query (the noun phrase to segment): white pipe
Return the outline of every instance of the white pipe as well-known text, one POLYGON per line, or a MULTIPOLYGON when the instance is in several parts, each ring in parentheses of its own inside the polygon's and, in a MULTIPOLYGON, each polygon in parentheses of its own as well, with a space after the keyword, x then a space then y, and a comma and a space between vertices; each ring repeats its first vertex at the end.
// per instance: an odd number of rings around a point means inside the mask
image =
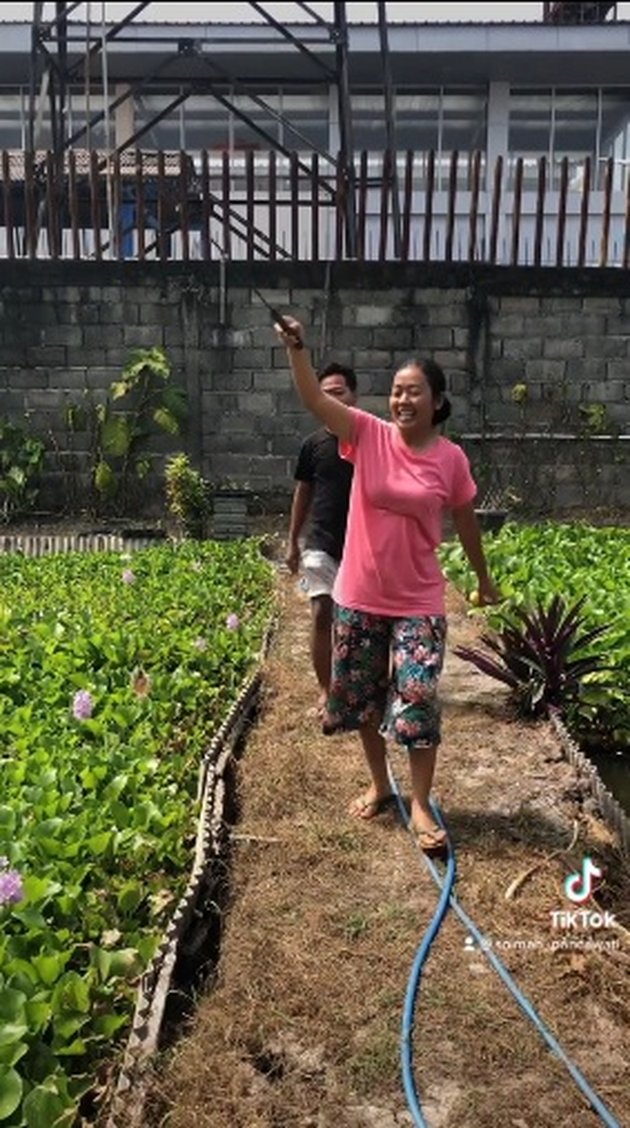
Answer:
POLYGON ((114 230, 115 232, 111 172, 111 128, 109 102, 106 24, 106 2, 103 0, 102 4, 101 33, 102 45, 101 47, 103 86, 106 162, 106 186, 108 217, 108 242, 109 258, 117 257, 118 249, 115 245, 114 230))

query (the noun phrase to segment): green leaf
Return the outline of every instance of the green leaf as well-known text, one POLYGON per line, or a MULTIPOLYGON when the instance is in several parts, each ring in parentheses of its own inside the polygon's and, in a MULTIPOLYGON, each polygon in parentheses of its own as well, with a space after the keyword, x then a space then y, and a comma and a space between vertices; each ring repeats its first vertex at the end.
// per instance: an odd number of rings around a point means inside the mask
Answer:
POLYGON ((169 434, 178 434, 180 429, 178 420, 168 409, 162 406, 155 409, 153 413, 153 419, 158 426, 169 434))
POLYGON ((121 398, 128 394, 130 389, 128 383, 124 380, 113 382, 110 386, 110 393, 113 401, 121 398))
POLYGON ((45 1027, 51 1018, 52 1008, 50 1001, 42 999, 34 999, 28 1001, 25 1006, 25 1012, 29 1027, 31 1033, 41 1030, 45 1027))
POLYGON ((24 896, 24 901, 27 906, 42 906, 58 893, 62 887, 60 883, 49 878, 41 878, 33 874, 28 874, 23 878, 24 896))
POLYGON ((189 410, 188 401, 188 397, 185 389, 178 385, 170 384, 161 392, 161 401, 164 406, 178 421, 182 422, 187 418, 189 410))
POLYGON ((28 1031, 28 1025, 25 1020, 20 1022, 3 1022, 0 1028, 0 1046, 14 1045, 19 1042, 28 1031))
POLYGON ((130 914, 135 911, 144 899, 145 893, 142 886, 137 882, 128 882, 120 891, 117 898, 118 907, 123 914, 130 914))
POLYGON ((113 834, 109 831, 104 831, 92 836, 86 840, 85 845, 90 852, 97 856, 103 855, 110 847, 113 841, 113 834))
POLYGON ((73 1012, 88 1013, 90 1006, 89 986, 77 972, 71 971, 65 974, 57 983, 53 992, 53 1007, 57 1015, 67 1011, 73 1012))
POLYGON ((17 1041, 0 1047, 0 1066, 13 1066, 28 1053, 29 1047, 26 1042, 17 1041))
POLYGON ((49 986, 53 984, 60 976, 63 972, 67 961, 67 957, 55 954, 56 955, 42 955, 34 957, 32 963, 39 977, 43 983, 49 986))
POLYGON ((6 805, 0 806, 0 836, 8 838, 14 836, 16 825, 16 813, 12 808, 6 805))
MULTIPOLYGON (((18 1107, 22 1098, 23 1086, 21 1078, 18 1074, 12 1067, 0 1066, 0 1120, 7 1119, 18 1107)), ((44 1125, 41 1121, 37 1128, 44 1128, 44 1125)))
POLYGON ((56 1123, 66 1110, 67 1106, 56 1090, 48 1085, 38 1085, 25 1097, 23 1109, 26 1120, 27 1128, 56 1128, 56 1123))
POLYGON ((122 978, 134 978, 144 970, 143 961, 138 951, 132 948, 111 951, 110 975, 122 978))
POLYGON ((114 473, 108 463, 103 459, 94 470, 94 485, 98 492, 104 494, 109 494, 114 492, 116 485, 114 473))
POLYGON ((111 964, 111 954, 108 950, 101 948, 97 948, 92 950, 90 958, 91 965, 96 967, 103 982, 107 980, 110 974, 111 964))
POLYGON ((0 990, 0 1028, 10 1022, 21 1022, 24 1018, 24 1007, 28 997, 22 992, 6 987, 0 990))
POLYGON ((136 475, 140 481, 144 480, 150 472, 152 468, 152 461, 148 458, 143 458, 136 459, 135 466, 136 475))
POLYGON ((109 418, 102 427, 101 438, 103 449, 106 453, 116 456, 123 456, 129 451, 132 438, 131 428, 128 419, 123 416, 117 415, 109 418))
POLYGON ((85 1054, 88 1043, 84 1038, 76 1038, 64 1045, 57 1047, 56 1052, 58 1057, 81 1055, 85 1054))
POLYGON ((128 1015, 122 1014, 105 1014, 97 1017, 93 1023, 93 1030, 100 1038, 109 1039, 120 1029, 124 1026, 129 1023, 130 1019, 128 1015))
POLYGON ((129 361, 123 370, 122 377, 134 386, 145 372, 165 381, 170 377, 171 367, 166 352, 160 347, 155 347, 134 350, 129 361))
POLYGON ((89 1016, 75 1013, 54 1018, 54 1026, 55 1038, 53 1044, 53 1049, 55 1052, 77 1033, 89 1020, 89 1016))

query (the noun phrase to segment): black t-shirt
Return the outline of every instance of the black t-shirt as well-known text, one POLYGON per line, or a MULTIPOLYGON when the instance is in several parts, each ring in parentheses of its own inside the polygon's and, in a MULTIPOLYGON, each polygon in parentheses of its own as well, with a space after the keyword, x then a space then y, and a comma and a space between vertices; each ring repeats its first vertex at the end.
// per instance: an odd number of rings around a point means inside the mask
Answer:
POLYGON ((338 456, 338 438, 324 427, 305 438, 299 453, 295 474, 295 480, 311 483, 313 489, 310 513, 310 524, 305 540, 305 547, 324 551, 338 562, 341 558, 345 535, 349 497, 354 465, 338 456))

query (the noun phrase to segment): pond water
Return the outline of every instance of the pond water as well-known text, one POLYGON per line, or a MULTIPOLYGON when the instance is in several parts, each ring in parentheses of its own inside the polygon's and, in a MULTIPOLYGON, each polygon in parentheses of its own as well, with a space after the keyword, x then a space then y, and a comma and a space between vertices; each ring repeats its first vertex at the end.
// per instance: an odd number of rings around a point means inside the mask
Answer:
POLYGON ((603 753, 589 748, 587 755, 597 768, 603 782, 617 800, 628 816, 630 816, 630 755, 623 753, 613 754, 609 752, 603 753))

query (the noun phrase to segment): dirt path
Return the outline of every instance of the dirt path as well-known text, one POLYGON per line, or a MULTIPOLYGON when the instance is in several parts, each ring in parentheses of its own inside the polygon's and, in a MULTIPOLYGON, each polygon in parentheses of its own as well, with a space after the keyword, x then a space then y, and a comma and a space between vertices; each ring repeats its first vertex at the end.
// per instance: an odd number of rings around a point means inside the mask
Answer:
MULTIPOLYGON (((268 669, 266 698, 259 722, 251 733, 239 772, 242 817, 234 829, 233 900, 226 918, 220 967, 189 1031, 160 1064, 147 1128, 390 1128, 411 1124, 399 1076, 399 1032, 404 993, 414 954, 437 903, 437 890, 411 838, 392 814, 367 824, 348 817, 345 806, 366 782, 356 736, 323 739, 307 710, 316 696, 308 659, 308 607, 288 578, 282 581, 283 615, 268 669)), ((436 792, 458 852, 458 897, 567 1051, 617 1117, 619 1125, 630 1125, 630 1071, 626 1049, 630 1024, 630 946, 624 930, 607 931, 611 951, 583 947, 601 934, 553 930, 550 913, 572 907, 563 894, 563 879, 591 852, 607 863, 606 904, 628 928, 628 878, 604 828, 591 813, 546 724, 530 726, 510 720, 503 691, 450 654, 443 681, 444 742, 439 761, 436 792), (576 819, 580 836, 571 854, 556 858, 524 884, 514 900, 504 898, 510 882, 538 860, 569 843, 576 819)), ((479 951, 466 947, 466 931, 450 912, 424 973, 415 1026, 416 1080, 430 1128, 594 1128, 602 1122, 526 1019, 479 951)), ((476 634, 462 600, 450 593, 450 646, 476 634)), ((391 764, 405 791, 405 761, 396 754, 391 764)))

